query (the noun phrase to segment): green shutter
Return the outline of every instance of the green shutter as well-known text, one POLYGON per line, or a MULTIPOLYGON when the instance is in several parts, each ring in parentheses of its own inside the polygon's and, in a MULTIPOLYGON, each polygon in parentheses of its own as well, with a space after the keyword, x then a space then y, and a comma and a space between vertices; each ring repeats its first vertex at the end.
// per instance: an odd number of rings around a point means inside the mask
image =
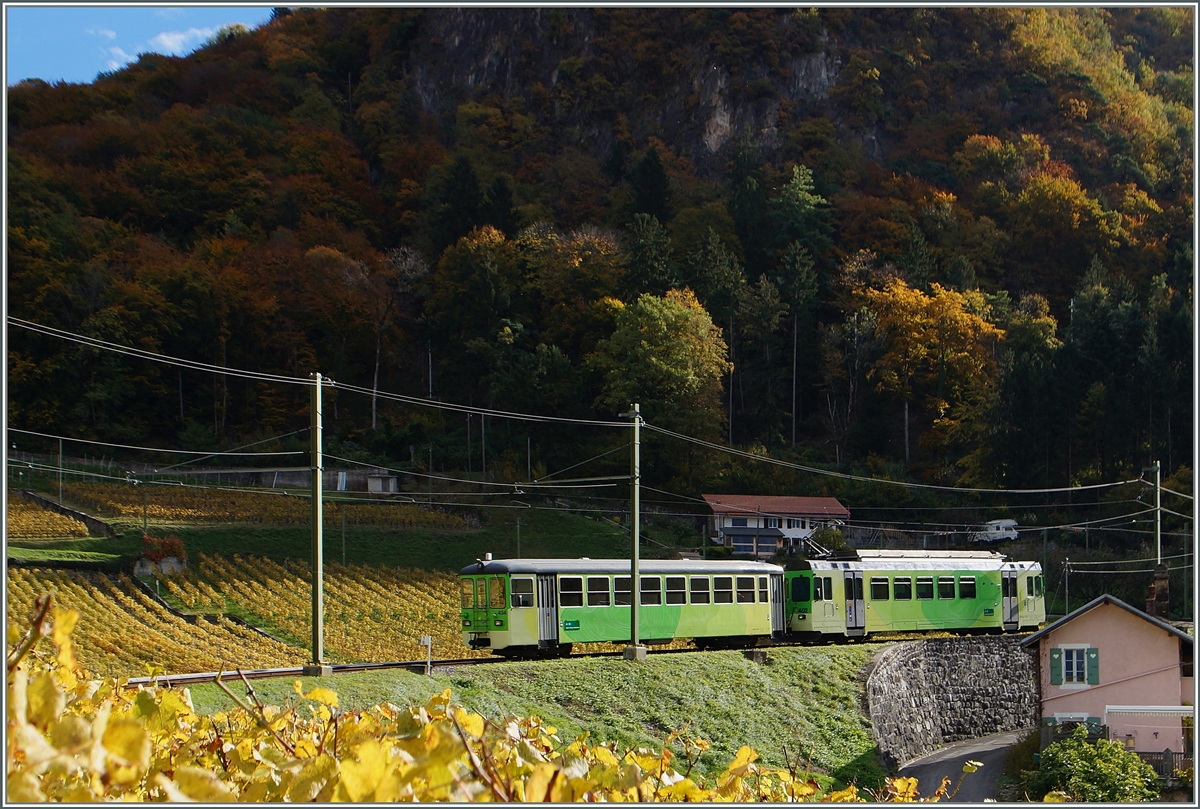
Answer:
POLYGON ((1088 684, 1094 685, 1099 683, 1098 649, 1094 648, 1088 648, 1086 652, 1086 671, 1088 684))
POLYGON ((1050 649, 1050 681, 1052 685, 1061 685, 1063 681, 1063 671, 1062 650, 1057 648, 1050 649))

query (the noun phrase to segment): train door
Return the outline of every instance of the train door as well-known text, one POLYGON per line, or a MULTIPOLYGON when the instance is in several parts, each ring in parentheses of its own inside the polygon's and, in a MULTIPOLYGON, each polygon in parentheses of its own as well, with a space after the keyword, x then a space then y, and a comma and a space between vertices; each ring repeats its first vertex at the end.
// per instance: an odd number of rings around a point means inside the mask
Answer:
POLYGON ((1019 601, 1017 589, 1017 570, 1002 570, 1002 614, 1003 628, 1007 631, 1015 631, 1018 627, 1019 620, 1018 615, 1018 605, 1019 601))
POLYGON ((771 631, 774 636, 782 635, 786 629, 785 618, 785 604, 784 577, 780 574, 771 574, 770 581, 771 631))
POLYGON ((480 576, 474 579, 475 592, 474 603, 474 609, 472 615, 472 623, 478 632, 487 633, 490 629, 488 610, 489 603, 488 601, 486 577, 480 576))
POLYGON ((555 648, 558 644, 557 597, 556 579, 554 575, 537 575, 538 599, 538 622, 539 632, 538 645, 543 648, 548 647, 555 648))
POLYGON ((845 570, 844 575, 846 614, 846 627, 848 635, 864 635, 865 621, 865 605, 863 585, 863 572, 845 570))

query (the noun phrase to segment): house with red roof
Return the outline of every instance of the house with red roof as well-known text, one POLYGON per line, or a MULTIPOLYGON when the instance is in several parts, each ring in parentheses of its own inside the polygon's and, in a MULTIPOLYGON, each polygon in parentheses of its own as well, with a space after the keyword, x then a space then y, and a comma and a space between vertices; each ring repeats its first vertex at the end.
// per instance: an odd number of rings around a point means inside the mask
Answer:
POLYGON ((734 553, 762 557, 770 557, 780 550, 798 548, 821 527, 841 525, 851 514, 836 498, 824 497, 703 494, 713 513, 709 519, 708 534, 711 541, 733 548, 734 553))

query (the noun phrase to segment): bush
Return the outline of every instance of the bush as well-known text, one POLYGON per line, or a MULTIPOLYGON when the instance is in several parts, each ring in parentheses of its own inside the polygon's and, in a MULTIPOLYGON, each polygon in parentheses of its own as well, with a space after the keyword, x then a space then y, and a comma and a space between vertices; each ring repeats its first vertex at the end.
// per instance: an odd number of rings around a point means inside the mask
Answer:
POLYGON ((165 537, 154 537, 144 533, 143 537, 144 547, 143 557, 152 562, 159 562, 168 557, 174 557, 185 563, 187 558, 183 540, 173 534, 165 537))
POLYGON ((1101 739, 1088 744, 1086 726, 1081 724, 1076 726, 1071 736, 1048 746, 1041 754, 1039 770, 1034 772, 1028 783, 1028 795, 1041 796, 1051 792, 1063 792, 1071 801, 1094 802, 1138 802, 1155 800, 1160 792, 1155 770, 1135 753, 1127 750, 1120 742, 1101 739))

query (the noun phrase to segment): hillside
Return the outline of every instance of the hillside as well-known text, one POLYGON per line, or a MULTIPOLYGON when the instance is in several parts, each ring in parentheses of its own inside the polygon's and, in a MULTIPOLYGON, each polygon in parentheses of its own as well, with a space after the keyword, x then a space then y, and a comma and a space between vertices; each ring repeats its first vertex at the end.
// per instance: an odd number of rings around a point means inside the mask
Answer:
MULTIPOLYGON (((226 30, 190 57, 147 56, 88 85, 23 83, 8 90, 8 314, 18 319, 200 363, 307 379, 314 370, 360 389, 330 392, 324 428, 342 455, 425 473, 469 472, 507 481, 552 472, 613 448, 612 434, 581 426, 463 418, 369 395, 370 390, 549 415, 611 420, 635 399, 655 426, 815 464, 918 480, 1013 489, 1123 480, 1156 458, 1172 474, 1192 456, 1192 9, 337 9, 284 11, 257 31, 226 30)), ((8 422, 21 429, 142 446, 227 449, 307 426, 308 391, 300 386, 172 367, 10 327, 8 422)), ((646 483, 693 495, 708 487, 785 491, 798 483, 695 451, 660 435, 647 438, 646 483)), ((624 470, 620 455, 587 470, 624 470)))

